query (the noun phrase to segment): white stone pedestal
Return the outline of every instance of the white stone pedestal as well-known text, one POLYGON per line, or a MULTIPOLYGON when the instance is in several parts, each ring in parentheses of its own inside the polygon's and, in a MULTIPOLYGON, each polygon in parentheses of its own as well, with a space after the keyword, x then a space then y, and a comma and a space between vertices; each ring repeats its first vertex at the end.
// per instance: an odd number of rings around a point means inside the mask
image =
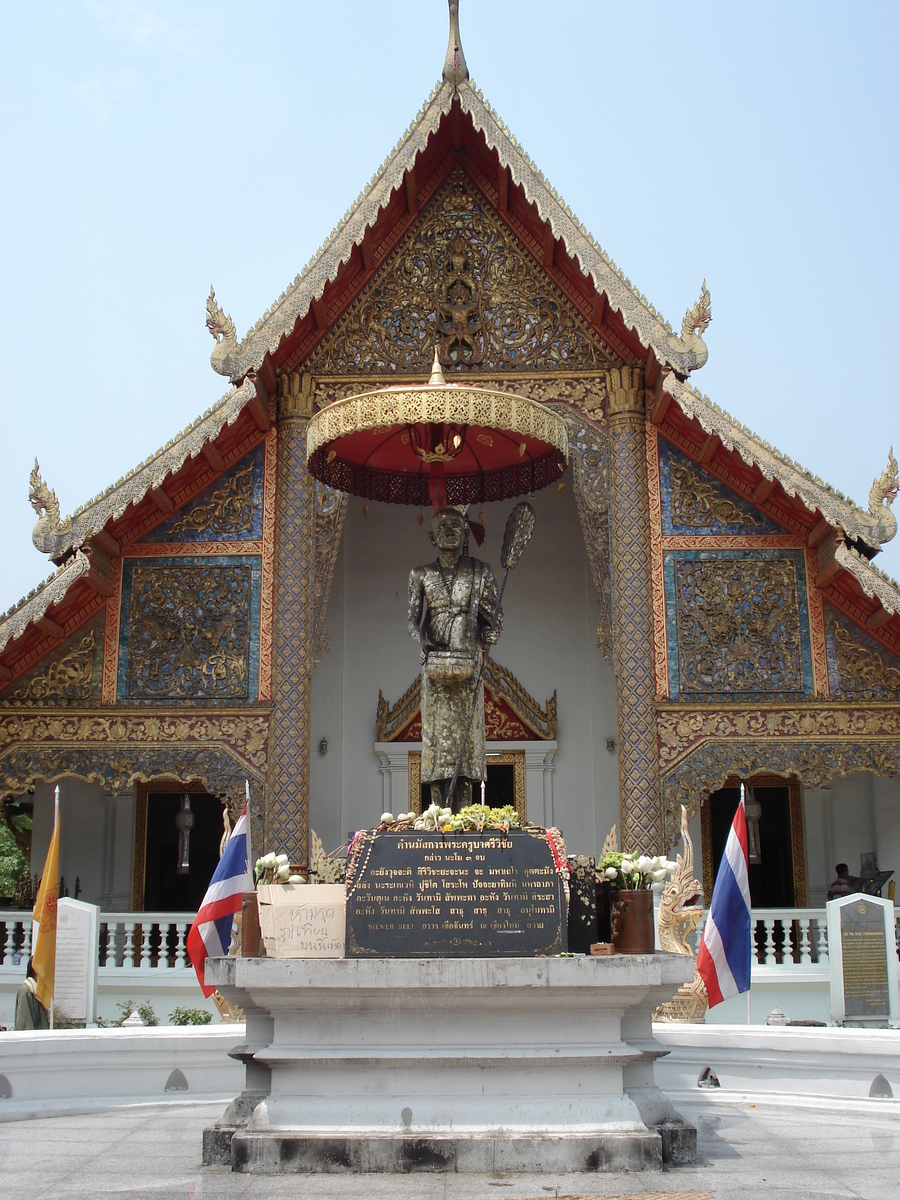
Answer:
POLYGON ((248 1088, 204 1139, 204 1162, 230 1162, 234 1170, 246 1172, 455 1170, 468 1172, 556 1170, 580 1171, 660 1169, 664 1161, 693 1161, 697 1134, 675 1112, 653 1082, 653 1061, 665 1051, 652 1039, 651 1012, 693 976, 693 963, 682 956, 658 954, 604 958, 528 959, 353 960, 325 961, 226 958, 207 962, 205 979, 247 1012, 247 1044, 234 1053, 247 1063, 248 1088))

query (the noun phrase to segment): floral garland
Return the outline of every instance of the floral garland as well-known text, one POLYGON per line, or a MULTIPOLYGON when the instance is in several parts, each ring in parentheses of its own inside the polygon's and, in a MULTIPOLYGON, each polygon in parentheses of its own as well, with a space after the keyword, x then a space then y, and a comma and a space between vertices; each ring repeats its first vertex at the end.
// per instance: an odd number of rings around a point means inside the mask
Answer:
POLYGON ((567 904, 569 900, 569 886, 571 870, 568 860, 564 841, 561 833, 556 827, 548 827, 542 831, 549 846, 553 858, 556 871, 562 881, 567 904))

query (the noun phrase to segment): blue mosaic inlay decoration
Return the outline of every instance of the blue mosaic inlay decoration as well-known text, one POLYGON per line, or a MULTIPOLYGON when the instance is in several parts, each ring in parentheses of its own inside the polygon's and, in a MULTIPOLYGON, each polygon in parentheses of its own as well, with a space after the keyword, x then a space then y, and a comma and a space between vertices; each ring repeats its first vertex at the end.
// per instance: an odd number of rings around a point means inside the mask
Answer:
POLYGON ((784 532, 780 527, 674 447, 664 437, 660 437, 660 480, 662 504, 662 526, 664 535, 717 534, 745 534, 758 535, 784 532))
POLYGON ((159 543, 260 540, 262 532, 264 446, 260 445, 190 502, 177 511, 142 540, 146 542, 159 543))
POLYGON ((248 703, 258 695, 261 557, 257 556, 215 556, 209 557, 125 559, 123 570, 122 603, 117 696, 129 702, 248 703))
POLYGON ((891 700, 900 698, 900 659, 826 602, 825 606, 826 652, 830 693, 834 696, 841 696, 891 700))
POLYGON ((732 551, 667 551, 664 556, 670 697, 702 702, 718 699, 762 700, 813 695, 813 686, 804 555, 800 550, 740 550, 732 551))

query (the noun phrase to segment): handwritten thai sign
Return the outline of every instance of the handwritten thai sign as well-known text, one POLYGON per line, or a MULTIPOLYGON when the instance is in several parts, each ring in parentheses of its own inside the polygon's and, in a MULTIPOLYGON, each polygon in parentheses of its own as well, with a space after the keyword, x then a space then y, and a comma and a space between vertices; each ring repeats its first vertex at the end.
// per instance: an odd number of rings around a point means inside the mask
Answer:
POLYGON ((286 885, 261 886, 258 890, 260 926, 267 956, 273 958, 344 958, 345 934, 345 891, 343 885, 286 885))

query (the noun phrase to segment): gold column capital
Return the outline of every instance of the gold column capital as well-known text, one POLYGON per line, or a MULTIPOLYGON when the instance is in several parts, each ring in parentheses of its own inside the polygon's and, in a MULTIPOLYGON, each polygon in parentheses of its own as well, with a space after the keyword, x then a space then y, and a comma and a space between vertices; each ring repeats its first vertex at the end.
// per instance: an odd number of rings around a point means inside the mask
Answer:
POLYGON ((618 416, 645 415, 644 377, 642 367, 626 366, 604 372, 609 400, 609 419, 613 420, 618 416))
POLYGON ((307 420, 313 416, 313 376, 307 372, 290 371, 279 373, 277 389, 277 411, 279 420, 286 419, 303 418, 307 420))

